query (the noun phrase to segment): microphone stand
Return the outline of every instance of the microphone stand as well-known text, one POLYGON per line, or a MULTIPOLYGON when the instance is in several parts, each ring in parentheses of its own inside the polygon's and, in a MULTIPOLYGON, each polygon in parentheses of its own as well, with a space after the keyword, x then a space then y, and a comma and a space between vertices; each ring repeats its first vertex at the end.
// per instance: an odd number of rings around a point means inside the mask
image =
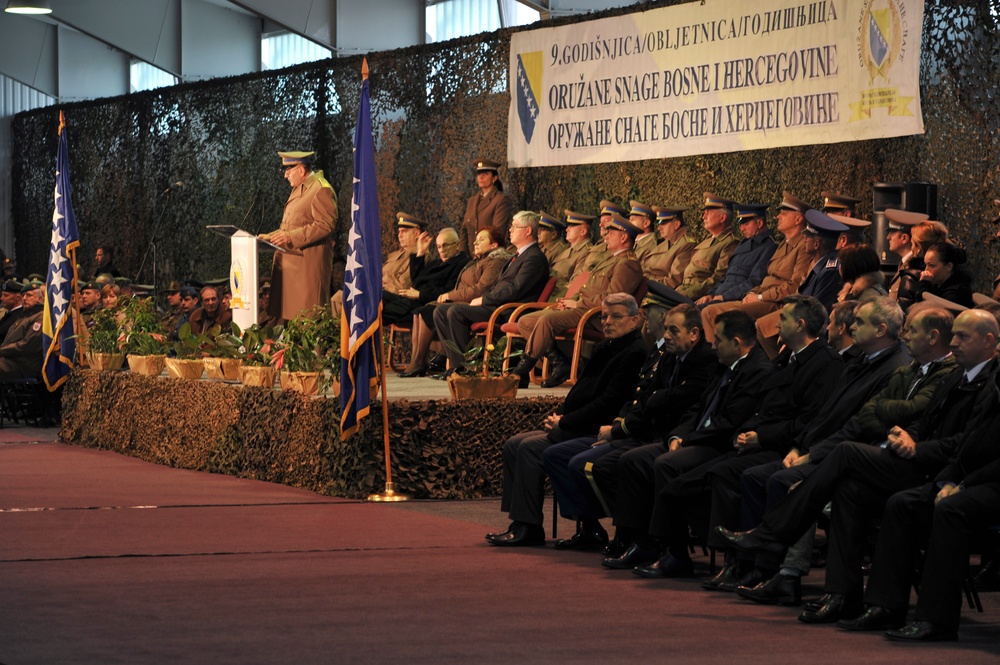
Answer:
POLYGON ((157 234, 165 208, 159 204, 160 199, 184 184, 178 182, 169 187, 154 198, 155 219, 148 245, 136 275, 135 281, 137 284, 148 256, 152 252, 152 270, 153 302, 158 305, 158 284, 156 250, 157 238, 157 234))

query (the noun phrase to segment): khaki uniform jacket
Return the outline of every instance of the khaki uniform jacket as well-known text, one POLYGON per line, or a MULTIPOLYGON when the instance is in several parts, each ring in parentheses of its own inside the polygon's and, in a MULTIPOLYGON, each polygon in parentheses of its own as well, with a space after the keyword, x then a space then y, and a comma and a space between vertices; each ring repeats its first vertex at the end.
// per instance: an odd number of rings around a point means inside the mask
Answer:
POLYGON ((804 241, 806 236, 800 234, 790 241, 785 240, 780 243, 768 265, 768 272, 761 284, 751 289, 749 293, 761 294, 763 302, 779 303, 787 296, 797 293, 800 285, 812 269, 813 259, 806 250, 804 241))
POLYGON ((681 285, 675 290, 692 300, 696 300, 708 293, 712 286, 723 279, 728 269, 729 260, 739 242, 735 236, 732 230, 727 230, 717 236, 707 238, 697 245, 685 270, 681 285))
POLYGON ((565 240, 561 238, 551 242, 543 248, 542 246, 542 251, 549 263, 551 273, 551 267, 555 259, 559 256, 569 247, 569 243, 565 240))
POLYGON ((600 307, 604 298, 608 294, 621 292, 634 295, 643 279, 641 267, 633 251, 626 250, 614 255, 610 255, 591 269, 589 277, 581 288, 577 299, 581 306, 581 311, 594 307, 600 307))
POLYGON ((641 262, 645 276, 651 281, 666 285, 676 289, 683 280, 685 270, 694 253, 696 245, 693 239, 687 233, 688 229, 682 225, 673 236, 665 240, 655 247, 641 262))
POLYGON ((634 244, 633 251, 641 264, 644 264, 649 254, 657 247, 660 240, 654 228, 651 232, 637 239, 634 244))
MULTIPOLYGON (((583 265, 583 270, 590 271, 595 266, 609 256, 606 244, 602 239, 591 246, 583 265)), ((577 274, 576 272, 571 276, 570 281, 577 274)))
POLYGON ((411 288, 410 267, 410 256, 413 252, 403 249, 398 249, 388 255, 383 265, 382 276, 383 290, 395 294, 404 289, 411 288))
POLYGON ((550 276, 556 277, 556 284, 550 301, 554 301, 559 298, 565 296, 569 283, 575 275, 586 267, 586 261, 590 254, 593 244, 588 240, 584 240, 566 248, 554 261, 550 262, 550 276))
POLYGON ((486 197, 480 192, 473 195, 468 201, 467 206, 459 232, 459 249, 464 251, 470 256, 474 256, 473 245, 476 234, 481 230, 491 226, 499 228, 503 231, 503 235, 506 239, 512 216, 512 204, 509 198, 502 192, 494 188, 486 197))
POLYGON ((513 255, 502 248, 497 248, 486 256, 468 263, 459 275, 454 289, 447 292, 448 302, 467 303, 486 292, 497 280, 504 266, 513 255))
POLYGON ((290 235, 293 248, 302 251, 302 256, 276 253, 273 262, 268 314, 287 320, 295 318, 299 313, 318 305, 328 306, 330 299, 330 284, 332 273, 334 242, 332 237, 337 217, 334 189, 324 178, 321 171, 316 171, 291 192, 286 203, 280 229, 290 235))

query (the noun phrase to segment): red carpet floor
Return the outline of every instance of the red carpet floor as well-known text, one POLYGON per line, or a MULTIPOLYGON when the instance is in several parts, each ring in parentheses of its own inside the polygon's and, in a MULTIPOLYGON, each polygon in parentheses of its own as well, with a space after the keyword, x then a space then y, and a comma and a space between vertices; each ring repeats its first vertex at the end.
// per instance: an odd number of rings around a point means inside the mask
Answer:
MULTIPOLYGON (((481 536, 503 519, 481 524, 436 516, 428 510, 348 502, 282 486, 158 466, 109 453, 54 444, 0 443, 0 664, 9 665, 44 663, 544 663, 739 663, 914 662, 995 663, 1000 651, 997 598, 984 594, 985 614, 964 611, 961 642, 949 645, 894 645, 876 635, 858 635, 798 623, 792 609, 757 606, 699 589, 696 581, 651 582, 601 569, 595 554, 559 553, 550 548, 504 552, 486 545, 481 536)), ((818 593, 822 572, 808 578, 811 592, 818 593)))

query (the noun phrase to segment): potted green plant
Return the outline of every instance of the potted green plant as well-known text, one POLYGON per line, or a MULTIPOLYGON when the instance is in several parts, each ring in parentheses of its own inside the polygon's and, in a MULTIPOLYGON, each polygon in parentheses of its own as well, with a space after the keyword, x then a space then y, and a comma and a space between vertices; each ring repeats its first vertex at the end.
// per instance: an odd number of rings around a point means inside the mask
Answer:
POLYGON ((340 362, 340 319, 333 316, 329 308, 318 306, 285 323, 274 364, 279 370, 279 379, 282 389, 299 391, 311 395, 329 387, 332 377, 340 362))
POLYGON ((239 369, 239 376, 242 383, 249 386, 273 387, 276 369, 273 363, 278 349, 276 341, 283 331, 281 326, 273 327, 255 324, 244 330, 240 331, 240 345, 243 350, 242 363, 239 369))
POLYGON ((91 318, 85 338, 85 355, 87 363, 91 368, 100 371, 111 371, 120 369, 124 361, 125 356, 122 349, 123 337, 117 318, 117 312, 109 309, 101 309, 94 312, 91 318))
POLYGON ((232 332, 228 333, 222 333, 221 326, 215 325, 206 332, 207 342, 203 344, 202 351, 208 355, 203 360, 206 375, 211 379, 227 381, 239 381, 239 369, 242 363, 241 338, 242 332, 236 324, 231 324, 232 332))
POLYGON ((166 358, 165 363, 168 374, 171 378, 199 379, 204 371, 202 346, 208 339, 207 334, 193 334, 190 324, 186 322, 178 330, 177 335, 178 339, 171 345, 172 357, 166 358))
POLYGON ((167 348, 167 332, 151 299, 141 298, 129 298, 122 309, 124 316, 121 325, 124 336, 124 350, 126 354, 130 371, 135 373, 153 376, 159 375, 164 367, 167 348))
MULTIPOLYGON (((501 375, 504 347, 508 338, 504 337, 495 345, 490 345, 485 351, 482 345, 477 345, 475 339, 471 341, 469 347, 463 352, 464 366, 469 372, 464 374, 453 374, 448 377, 449 389, 454 400, 502 397, 515 398, 518 390, 519 377, 513 374, 501 375)), ((444 343, 454 350, 459 350, 449 339, 444 343)), ((520 352, 510 354, 513 357, 521 354, 520 352)))

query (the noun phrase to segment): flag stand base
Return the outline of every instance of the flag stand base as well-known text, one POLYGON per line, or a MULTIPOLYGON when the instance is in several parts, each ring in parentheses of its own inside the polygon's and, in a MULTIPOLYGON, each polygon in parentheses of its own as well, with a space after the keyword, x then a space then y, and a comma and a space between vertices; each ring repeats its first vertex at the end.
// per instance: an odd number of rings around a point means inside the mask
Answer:
POLYGON ((380 494, 372 494, 367 497, 367 502, 404 502, 408 501, 412 498, 408 495, 396 493, 392 482, 388 482, 385 487, 385 491, 380 494))

